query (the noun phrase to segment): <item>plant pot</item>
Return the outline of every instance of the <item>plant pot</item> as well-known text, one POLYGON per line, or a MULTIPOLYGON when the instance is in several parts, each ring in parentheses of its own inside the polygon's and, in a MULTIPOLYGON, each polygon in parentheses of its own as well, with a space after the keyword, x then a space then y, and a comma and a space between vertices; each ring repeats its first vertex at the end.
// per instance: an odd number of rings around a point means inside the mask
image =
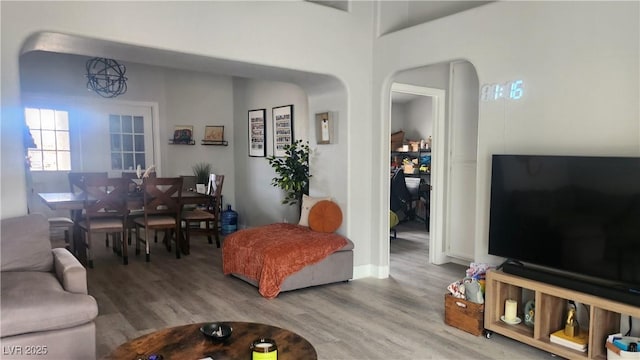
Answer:
POLYGON ((206 186, 207 185, 198 183, 197 185, 196 183, 196 192, 198 193, 205 194, 206 192, 206 186))

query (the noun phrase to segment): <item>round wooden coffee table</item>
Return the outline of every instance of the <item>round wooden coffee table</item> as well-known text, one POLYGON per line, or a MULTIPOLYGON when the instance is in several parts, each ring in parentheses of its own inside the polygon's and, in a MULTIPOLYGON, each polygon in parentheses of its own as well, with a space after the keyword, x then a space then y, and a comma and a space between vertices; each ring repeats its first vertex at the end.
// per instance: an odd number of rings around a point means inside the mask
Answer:
POLYGON ((130 360, 138 358, 146 359, 150 354, 162 355, 164 360, 177 359, 191 359, 196 360, 210 357, 215 360, 250 359, 251 355, 250 347, 252 342, 261 338, 273 339, 277 343, 278 360, 297 359, 313 360, 317 359, 317 354, 313 346, 304 338, 288 330, 260 323, 236 322, 225 322, 233 328, 232 336, 223 343, 217 343, 210 340, 200 332, 200 328, 204 323, 192 324, 163 329, 140 337, 127 342, 121 345, 108 355, 105 359, 123 359, 130 360))

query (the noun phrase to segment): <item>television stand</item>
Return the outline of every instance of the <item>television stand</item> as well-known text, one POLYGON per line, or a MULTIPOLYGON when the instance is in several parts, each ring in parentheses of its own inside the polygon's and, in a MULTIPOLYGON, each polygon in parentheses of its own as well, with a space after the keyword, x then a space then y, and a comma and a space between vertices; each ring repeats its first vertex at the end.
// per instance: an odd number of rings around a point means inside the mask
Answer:
POLYGON ((607 352, 605 347, 606 337, 611 334, 620 332, 620 323, 621 315, 628 315, 640 319, 640 308, 606 299, 579 291, 567 289, 494 270, 489 270, 486 277, 485 312, 484 325, 486 329, 563 357, 571 359, 606 359, 607 352), (589 331, 589 340, 587 352, 582 352, 550 342, 550 334, 564 327, 567 305, 569 300, 587 305, 589 309, 589 325, 582 324, 581 328, 589 331), (525 325, 524 321, 516 325, 509 325, 499 319, 504 313, 505 299, 515 299, 518 305, 517 309, 518 317, 524 319, 523 311, 527 300, 531 299, 535 301, 534 326, 525 325))

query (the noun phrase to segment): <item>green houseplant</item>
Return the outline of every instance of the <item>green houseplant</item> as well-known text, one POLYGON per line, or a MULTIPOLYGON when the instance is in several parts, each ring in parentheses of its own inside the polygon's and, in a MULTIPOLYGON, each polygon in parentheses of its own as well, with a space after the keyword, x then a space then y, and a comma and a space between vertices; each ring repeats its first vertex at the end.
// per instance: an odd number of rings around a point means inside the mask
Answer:
POLYGON ((302 203, 302 196, 309 193, 309 179, 311 176, 309 172, 309 155, 310 151, 308 141, 298 140, 289 145, 285 146, 285 156, 280 158, 273 156, 266 157, 268 161, 278 175, 272 179, 272 186, 277 187, 285 191, 285 197, 281 203, 291 205, 297 204, 300 210, 302 203))
POLYGON ((199 184, 208 184, 209 176, 211 172, 211 165, 207 163, 202 162, 195 164, 192 168, 193 172, 196 177, 196 183, 199 184))

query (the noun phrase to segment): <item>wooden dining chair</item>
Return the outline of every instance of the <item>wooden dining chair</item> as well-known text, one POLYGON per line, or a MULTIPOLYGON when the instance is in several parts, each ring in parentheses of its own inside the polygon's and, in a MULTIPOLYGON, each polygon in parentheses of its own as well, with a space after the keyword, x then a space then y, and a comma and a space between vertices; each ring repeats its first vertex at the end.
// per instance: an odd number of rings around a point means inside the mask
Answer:
POLYGON ((97 177, 85 179, 84 184, 85 203, 84 206, 85 212, 84 219, 79 222, 78 226, 84 233, 85 245, 87 249, 87 262, 89 267, 93 269, 92 233, 105 233, 114 235, 114 248, 119 247, 122 254, 124 264, 128 265, 127 234, 125 230, 125 224, 128 211, 127 208, 127 194, 128 184, 123 178, 103 178, 97 177), (120 237, 123 241, 117 241, 120 237))
MULTIPOLYGON (((73 231, 75 227, 75 222, 80 219, 79 215, 77 214, 70 213, 69 216, 60 216, 52 217, 48 219, 50 229, 52 233, 58 230, 64 231, 64 238, 66 246, 70 251, 75 252, 75 246, 73 239, 74 235, 73 231)), ((70 190, 70 192, 80 194, 84 187, 83 182, 86 177, 102 177, 107 178, 107 172, 94 172, 90 173, 80 172, 70 172, 68 175, 70 190)))
POLYGON ((203 234, 207 235, 209 244, 212 244, 212 236, 215 236, 217 248, 220 248, 219 227, 218 225, 220 217, 222 187, 224 182, 224 175, 216 175, 215 186, 216 184, 215 192, 210 197, 208 202, 199 206, 200 207, 190 210, 182 211, 182 219, 185 223, 185 243, 183 247, 187 255, 190 251, 191 234, 203 234), (200 227, 203 222, 205 224, 205 228, 200 227))
POLYGON ((165 230, 165 243, 167 250, 171 251, 171 240, 175 238, 176 246, 176 258, 180 259, 180 233, 181 215, 182 177, 174 177, 166 178, 160 177, 154 178, 150 177, 145 179, 143 183, 144 213, 142 217, 139 217, 134 220, 136 237, 136 255, 140 254, 140 242, 145 242, 146 261, 150 262, 150 230, 155 232, 161 230, 165 230), (144 228, 144 239, 141 235, 141 228, 144 228))
POLYGON ((132 233, 135 229, 135 219, 144 215, 142 199, 143 193, 138 191, 142 190, 141 189, 142 179, 139 179, 136 172, 123 172, 121 173, 121 177, 127 181, 128 185, 128 190, 130 197, 135 200, 138 196, 140 200, 140 204, 139 208, 129 208, 129 213, 127 217, 126 228, 128 235, 128 244, 130 245, 133 238, 133 234, 132 233))
POLYGON ((68 178, 69 182, 70 192, 76 194, 83 194, 86 188, 85 183, 90 180, 97 179, 104 179, 108 178, 108 172, 68 172, 68 178))

